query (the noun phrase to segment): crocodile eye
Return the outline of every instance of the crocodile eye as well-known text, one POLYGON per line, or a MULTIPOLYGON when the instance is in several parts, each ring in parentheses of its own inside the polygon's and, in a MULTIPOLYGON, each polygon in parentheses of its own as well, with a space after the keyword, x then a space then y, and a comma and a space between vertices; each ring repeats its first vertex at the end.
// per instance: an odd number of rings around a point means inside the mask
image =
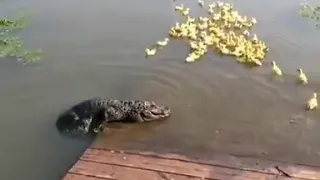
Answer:
POLYGON ((145 106, 150 106, 152 104, 148 101, 146 101, 145 104, 145 106))
POLYGON ((100 101, 98 101, 98 106, 102 106, 102 102, 100 101))

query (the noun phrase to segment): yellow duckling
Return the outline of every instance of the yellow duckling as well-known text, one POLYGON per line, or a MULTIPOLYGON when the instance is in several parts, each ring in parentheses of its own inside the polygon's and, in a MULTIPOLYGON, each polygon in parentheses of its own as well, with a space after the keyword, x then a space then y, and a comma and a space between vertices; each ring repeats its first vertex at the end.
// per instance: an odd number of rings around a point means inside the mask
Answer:
POLYGON ((226 43, 228 46, 232 46, 234 47, 238 44, 233 40, 235 39, 230 38, 232 37, 227 37, 226 42, 226 43))
POLYGON ((235 18, 235 19, 239 19, 240 16, 238 11, 231 11, 231 16, 235 18))
POLYGON ((219 47, 218 47, 221 53, 227 55, 229 55, 231 53, 230 50, 225 46, 227 45, 219 45, 219 47))
POLYGON ((205 36, 204 39, 204 43, 207 45, 213 45, 214 44, 213 37, 211 36, 205 36))
POLYGON ((200 24, 199 22, 198 27, 201 31, 202 30, 209 28, 208 27, 208 23, 204 22, 202 23, 200 24))
POLYGON ((181 27, 179 26, 181 26, 179 22, 176 22, 174 28, 177 29, 181 27))
POLYGON ((190 8, 185 8, 187 9, 182 10, 182 12, 181 12, 183 16, 187 16, 190 12, 190 8))
POLYGON ((220 7, 218 8, 223 7, 224 3, 224 2, 217 1, 217 7, 220 7))
POLYGON ((208 31, 200 31, 199 35, 201 38, 205 38, 207 35, 208 37, 207 32, 208 31))
POLYGON ((253 41, 254 42, 258 42, 258 38, 256 34, 253 34, 252 42, 253 41))
POLYGON ((231 28, 232 26, 230 22, 229 24, 226 20, 224 23, 224 27, 227 28, 231 28))
POLYGON ((183 4, 175 6, 175 11, 182 11, 184 9, 184 5, 183 4))
POLYGON ((251 22, 252 24, 256 24, 257 22, 258 21, 254 18, 251 18, 251 22))
POLYGON ((259 41, 258 44, 259 47, 265 52, 269 51, 269 49, 266 45, 265 42, 259 41))
POLYGON ((229 33, 230 37, 234 38, 235 36, 236 38, 236 35, 234 31, 230 31, 229 33))
POLYGON ((256 50, 255 52, 256 58, 260 59, 261 60, 265 57, 265 53, 264 52, 260 50, 256 50))
POLYGON ((222 10, 226 12, 231 10, 232 9, 232 5, 228 3, 224 3, 226 4, 220 8, 222 8, 222 10))
POLYGON ((299 73, 299 81, 303 84, 308 84, 308 80, 305 73, 303 72, 301 68, 297 69, 297 70, 299 73))
POLYGON ((188 29, 182 29, 181 34, 182 37, 184 37, 188 36, 189 32, 188 29))
POLYGON ((244 35, 248 37, 250 34, 251 33, 247 30, 244 30, 243 32, 243 36, 244 35))
POLYGON ((250 60, 255 64, 259 66, 262 66, 261 60, 260 62, 258 59, 254 58, 250 60))
POLYGON ((197 43, 197 41, 189 41, 189 46, 190 44, 191 49, 198 49, 199 47, 197 43))
POLYGON ((229 15, 229 19, 228 20, 229 22, 234 24, 236 21, 237 19, 238 18, 231 15, 229 15))
POLYGON ((195 52, 190 53, 189 55, 185 60, 185 62, 188 62, 186 63, 191 62, 196 62, 194 61, 200 58, 200 55, 195 52))
POLYGON ((212 39, 212 43, 214 44, 218 44, 220 40, 220 39, 215 36, 211 35, 212 39))
POLYGON ((307 110, 312 110, 318 107, 317 97, 317 93, 314 92, 312 98, 308 100, 307 105, 307 110))
POLYGON ((209 15, 210 14, 214 14, 214 9, 210 8, 208 10, 209 15))
POLYGON ((209 32, 216 32, 220 30, 218 27, 214 26, 210 26, 209 28, 209 32))
POLYGON ((173 27, 171 30, 170 28, 169 35, 172 37, 179 37, 180 35, 173 27))
POLYGON ((199 57, 203 55, 207 52, 207 49, 200 49, 196 51, 198 53, 199 57))
POLYGON ((187 21, 185 22, 191 23, 195 22, 195 18, 191 18, 190 16, 187 16, 187 21))
POLYGON ((217 6, 215 5, 217 4, 213 3, 208 5, 209 9, 213 9, 217 6))
POLYGON ((157 49, 156 48, 152 48, 152 49, 147 48, 145 51, 147 56, 152 56, 156 54, 157 49))
POLYGON ((216 20, 216 21, 221 19, 221 14, 213 14, 215 15, 211 18, 214 20, 216 20))
POLYGON ((234 27, 240 29, 244 26, 239 22, 237 21, 234 23, 234 27))
POLYGON ((204 1, 202 0, 198 0, 198 4, 202 7, 204 6, 204 1))
POLYGON ((162 41, 158 41, 157 44, 159 46, 166 46, 168 44, 169 40, 169 38, 166 38, 162 41))
POLYGON ((208 17, 204 17, 200 16, 198 19, 200 20, 198 21, 207 22, 209 21, 209 18, 208 17))
POLYGON ((243 23, 247 22, 247 16, 242 16, 244 17, 240 17, 239 21, 243 23))
POLYGON ((187 28, 191 31, 195 31, 196 33, 197 28, 197 24, 193 23, 191 23, 190 25, 189 23, 189 28, 187 28))
POLYGON ((233 50, 231 54, 237 57, 241 57, 243 55, 243 51, 241 47, 236 47, 234 51, 233 50))
POLYGON ((198 46, 199 48, 198 49, 206 50, 207 49, 207 45, 202 41, 199 41, 198 46))
POLYGON ((280 68, 279 68, 275 62, 276 61, 272 61, 272 63, 271 63, 273 67, 273 71, 276 75, 281 76, 282 76, 282 72, 280 68))
POLYGON ((192 40, 196 40, 198 38, 196 32, 192 31, 188 34, 188 37, 192 40))

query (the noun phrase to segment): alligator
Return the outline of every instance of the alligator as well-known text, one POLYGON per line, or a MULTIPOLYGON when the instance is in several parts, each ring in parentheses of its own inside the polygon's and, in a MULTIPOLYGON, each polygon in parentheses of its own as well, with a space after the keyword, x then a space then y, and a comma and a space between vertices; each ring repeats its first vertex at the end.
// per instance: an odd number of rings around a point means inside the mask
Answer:
POLYGON ((91 98, 83 101, 75 105, 60 115, 57 121, 56 125, 59 131, 67 133, 72 132, 72 133, 89 134, 96 134, 104 129, 102 125, 105 123, 113 122, 117 121, 122 122, 134 122, 141 123, 145 122, 158 120, 168 118, 171 114, 171 110, 166 106, 161 106, 152 101, 132 100, 115 100, 104 98, 91 98))

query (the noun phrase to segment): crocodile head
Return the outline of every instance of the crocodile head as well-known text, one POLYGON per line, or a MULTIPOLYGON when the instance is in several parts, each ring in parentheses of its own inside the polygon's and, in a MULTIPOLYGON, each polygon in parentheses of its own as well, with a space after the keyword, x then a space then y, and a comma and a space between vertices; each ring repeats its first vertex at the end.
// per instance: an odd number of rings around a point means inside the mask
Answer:
POLYGON ((143 121, 152 121, 166 118, 170 116, 171 114, 171 110, 169 107, 165 106, 158 105, 151 101, 145 101, 143 104, 143 108, 141 112, 140 111, 140 115, 143 121))
POLYGON ((88 134, 92 135, 96 134, 97 130, 101 128, 101 124, 103 123, 103 120, 100 120, 101 118, 89 116, 82 115, 81 118, 74 112, 73 111, 69 111, 67 112, 62 114, 58 119, 56 123, 56 126, 59 132, 63 134, 74 135, 81 135, 88 134))

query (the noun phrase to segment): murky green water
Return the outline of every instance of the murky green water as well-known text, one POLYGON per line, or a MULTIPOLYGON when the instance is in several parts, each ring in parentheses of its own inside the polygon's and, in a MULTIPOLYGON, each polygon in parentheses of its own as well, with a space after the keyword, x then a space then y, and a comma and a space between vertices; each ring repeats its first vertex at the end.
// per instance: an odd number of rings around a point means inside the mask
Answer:
MULTIPOLYGON (((187 54, 185 45, 177 40, 173 42, 156 56, 148 60, 144 59, 144 49, 153 43, 165 37, 169 29, 180 16, 173 11, 174 2, 169 0, 159 1, 79 0, 59 1, 37 0, 9 0, 1 3, 0 14, 10 14, 20 7, 26 8, 32 17, 32 25, 21 33, 29 49, 40 48, 46 53, 43 62, 38 65, 23 67, 10 60, 0 62, 0 143, 0 169, 1 179, 57 180, 61 178, 67 170, 88 145, 88 143, 60 137, 54 126, 56 118, 61 111, 79 101, 95 96, 104 96, 120 99, 150 99, 172 107, 173 115, 169 120, 162 123, 126 127, 111 130, 100 139, 108 147, 120 147, 128 149, 147 149, 159 152, 177 151, 190 156, 195 153, 209 154, 215 151, 265 158, 316 164, 320 165, 319 155, 320 149, 319 131, 320 111, 306 113, 303 108, 312 91, 320 91, 319 51, 320 43, 320 31, 308 26, 305 20, 299 16, 299 1, 254 1, 246 0, 233 2, 238 10, 246 15, 258 18, 258 24, 255 30, 259 37, 267 42, 271 49, 267 60, 276 60, 283 70, 287 79, 283 82, 271 81, 269 75, 271 69, 267 66, 252 70, 245 68, 228 58, 219 58, 213 54, 201 62, 193 64, 185 64, 183 60, 187 54), (297 87, 294 83, 296 71, 299 67, 304 69, 310 78, 310 84, 307 88, 297 87)), ((177 0, 176 3, 186 3, 196 15, 204 14, 194 1, 177 0)))

